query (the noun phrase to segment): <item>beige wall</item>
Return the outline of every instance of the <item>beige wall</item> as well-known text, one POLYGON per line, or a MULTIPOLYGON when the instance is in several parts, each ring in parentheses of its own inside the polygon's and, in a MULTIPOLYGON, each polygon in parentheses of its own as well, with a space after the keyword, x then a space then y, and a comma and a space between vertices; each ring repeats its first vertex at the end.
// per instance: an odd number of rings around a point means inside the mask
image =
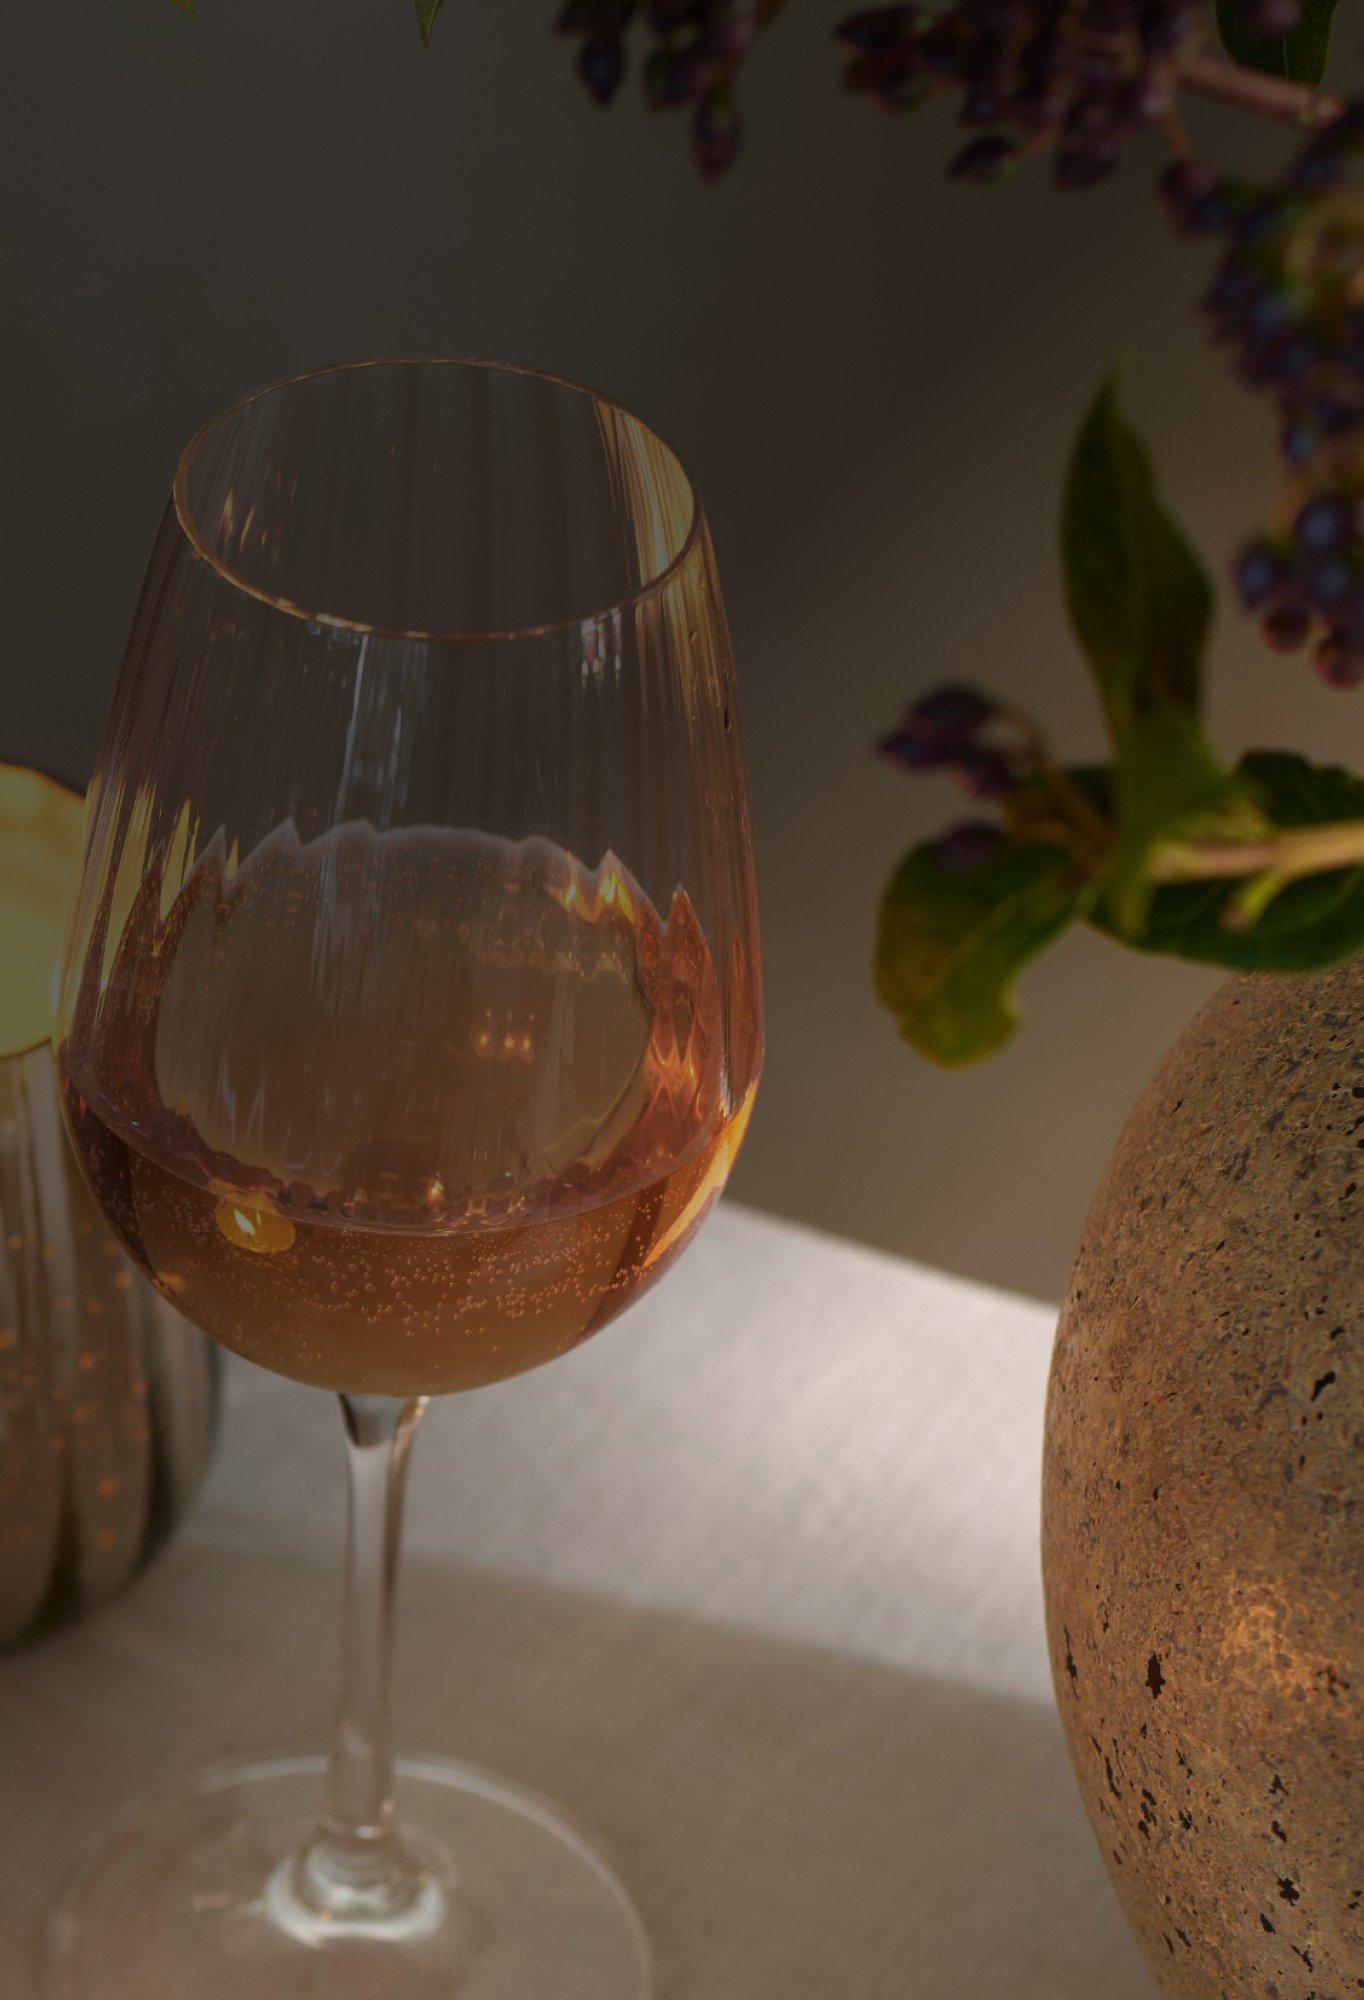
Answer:
MULTIPOLYGON (((763 1098, 736 1185, 748 1201, 930 1261, 1045 1295, 1059 1290, 1090 1188, 1140 1082, 1211 980, 1192 969, 1141 961, 1087 936, 1070 941, 1026 980, 1027 1030, 1003 1057, 968 1075, 934 1074, 900 1046, 868 990, 875 897, 897 851, 956 802, 875 764, 867 746, 905 696, 937 676, 976 676, 1037 710, 1069 753, 1097 748, 1095 716, 1060 610, 1052 528, 1060 467, 1077 414, 1112 356, 1128 354, 1132 403, 1155 440, 1171 496, 1219 560, 1261 503, 1274 473, 1268 414, 1229 388, 1191 313, 1206 254, 1172 240, 1149 193, 1159 153, 1143 151, 1105 191, 1058 198, 1038 171, 993 194, 948 186, 940 170, 954 136, 945 114, 890 122, 838 92, 823 0, 799 0, 751 76, 749 158, 719 189, 693 182, 679 129, 623 106, 604 120, 584 104, 546 27, 555 0, 449 0, 432 56, 422 57, 404 0, 204 0, 193 24, 165 0, 104 0, 85 9, 17 8, 6 26, 6 63, 20 85, 4 134, 4 453, 0 514, 7 657, 1 750, 85 775, 177 445, 203 416, 249 384, 316 362, 376 351, 485 352, 560 369, 606 388, 647 415, 684 452, 707 496, 730 595, 755 787, 769 959, 770 1057, 763 1098)), ((1364 760, 1364 709, 1264 654, 1231 611, 1218 628, 1215 717, 1227 746, 1274 740, 1364 760)), ((1211 129, 1245 146, 1229 114, 1211 129)))

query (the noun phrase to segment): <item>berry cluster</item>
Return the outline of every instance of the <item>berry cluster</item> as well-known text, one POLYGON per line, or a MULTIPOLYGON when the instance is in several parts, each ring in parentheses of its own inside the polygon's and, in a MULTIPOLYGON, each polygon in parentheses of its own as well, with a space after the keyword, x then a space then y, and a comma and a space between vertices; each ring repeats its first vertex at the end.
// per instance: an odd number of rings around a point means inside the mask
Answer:
POLYGON ((1316 637, 1315 666, 1322 679, 1332 686, 1351 689, 1364 681, 1364 541, 1360 536, 1356 502, 1339 492, 1323 492, 1306 501, 1286 536, 1253 540, 1241 553, 1236 566, 1236 581, 1244 605, 1260 612, 1263 637, 1276 651, 1295 652, 1316 637))
POLYGON ((1241 381, 1274 399, 1289 476, 1275 522, 1240 552, 1234 576, 1243 604, 1258 615, 1268 644, 1289 652, 1315 640, 1317 670, 1329 684, 1348 688, 1364 681, 1364 545, 1358 505, 1364 486, 1364 227, 1355 201, 1341 194, 1346 171, 1364 150, 1364 102, 1358 102, 1312 135, 1277 184, 1257 188, 1217 178, 1194 161, 1177 161, 1163 177, 1162 192, 1176 225, 1189 233, 1220 232, 1227 243, 1202 305, 1216 342, 1228 348, 1241 381))
POLYGON ((997 823, 979 820, 960 821, 948 828, 932 842, 932 852, 940 867, 954 873, 964 872, 981 867, 996 856, 1007 844, 1007 836, 997 823))
POLYGON ((1162 119, 1170 106, 1179 56, 1203 29, 1203 8, 1194 0, 956 0, 940 12, 904 5, 874 8, 854 14, 836 31, 852 57, 844 82, 891 111, 913 108, 935 93, 960 92, 959 123, 976 132, 952 162, 951 173, 972 182, 996 182, 1024 157, 1054 143, 1054 177, 1063 188, 1087 187, 1104 178, 1117 163, 1123 141, 1162 119))
POLYGON ((735 161, 743 133, 734 105, 734 82, 760 32, 779 10, 784 0, 631 0, 568 0, 557 21, 558 33, 581 40, 577 69, 584 85, 597 104, 607 106, 615 96, 626 73, 628 33, 639 20, 651 42, 642 70, 645 101, 652 110, 690 110, 693 153, 703 177, 716 178, 735 161))

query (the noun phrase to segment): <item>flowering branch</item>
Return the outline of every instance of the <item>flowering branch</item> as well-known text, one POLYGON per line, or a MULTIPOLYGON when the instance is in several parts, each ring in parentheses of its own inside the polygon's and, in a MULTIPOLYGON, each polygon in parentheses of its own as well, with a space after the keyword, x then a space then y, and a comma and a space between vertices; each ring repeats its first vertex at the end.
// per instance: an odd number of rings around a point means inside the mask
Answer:
MULTIPOLYGON (((967 686, 938 686, 909 707, 879 748, 905 770, 943 775, 987 812, 962 820, 904 856, 881 902, 877 988, 913 1046, 940 1063, 969 1062, 999 1046, 1017 1025, 1010 989, 1018 970, 1073 922, 1085 922, 1137 948, 1240 969, 1305 970, 1364 953, 1364 781, 1285 752, 1251 752, 1229 768, 1205 731, 1202 685, 1214 590, 1196 552, 1160 500, 1149 453, 1123 417, 1112 380, 1097 396, 1075 446, 1062 514, 1067 606, 1106 718, 1110 762, 1066 769, 1018 709, 967 686)), ((947 99, 963 132, 948 171, 964 183, 998 183, 1046 153, 1059 188, 1088 189, 1112 174, 1134 136, 1162 129, 1173 155, 1160 176, 1161 198, 1177 230, 1224 241, 1202 311, 1243 383, 1277 405, 1286 475, 1263 529, 1236 561, 1237 592, 1274 650, 1312 649, 1319 678, 1339 689, 1364 684, 1364 204, 1345 184, 1364 159, 1364 99, 1347 105, 1321 87, 1337 0, 1094 0, 903 0, 862 8, 838 25, 848 88, 895 115, 947 99), (1299 149, 1275 180, 1235 180, 1199 159, 1179 113, 1189 96, 1219 101, 1299 131, 1299 149), (1223 56, 1206 52, 1214 15, 1223 56)), ((641 47, 645 100, 658 110, 690 110, 696 160, 709 177, 729 169, 741 143, 734 85, 776 7, 771 0, 565 0, 559 30, 580 39, 579 72, 597 102, 609 102, 641 47)))

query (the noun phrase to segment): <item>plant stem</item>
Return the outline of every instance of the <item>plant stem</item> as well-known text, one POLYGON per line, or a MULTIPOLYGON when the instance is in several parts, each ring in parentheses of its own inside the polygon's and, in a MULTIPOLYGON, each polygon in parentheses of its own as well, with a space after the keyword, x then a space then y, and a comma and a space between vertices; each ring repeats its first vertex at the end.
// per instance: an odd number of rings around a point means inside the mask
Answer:
POLYGON ((1194 157, 1194 150, 1177 109, 1173 103, 1163 117, 1162 124, 1172 151, 1178 160, 1188 161, 1194 157))
POLYGON ((1171 842, 1158 849, 1152 857, 1150 872, 1152 879, 1162 883, 1244 877, 1269 871, 1289 879, 1364 863, 1364 820, 1325 823, 1281 830, 1269 841, 1248 843, 1213 843, 1171 842))
POLYGON ((1180 63, 1177 75, 1181 85, 1199 94, 1296 125, 1313 127, 1325 124, 1339 116, 1343 107, 1338 99, 1305 86, 1201 54, 1191 54, 1180 63))

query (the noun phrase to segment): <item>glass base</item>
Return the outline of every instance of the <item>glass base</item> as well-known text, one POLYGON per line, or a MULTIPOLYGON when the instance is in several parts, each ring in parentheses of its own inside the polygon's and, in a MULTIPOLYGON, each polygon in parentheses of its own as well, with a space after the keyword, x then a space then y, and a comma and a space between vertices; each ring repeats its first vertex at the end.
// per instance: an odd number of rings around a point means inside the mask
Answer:
POLYGON ((297 1865, 316 1826, 325 1781, 323 1759, 297 1759, 215 1768, 129 1812, 79 1862, 48 1920, 43 1949, 44 1994, 51 2000, 447 2000, 644 2000, 654 1993, 648 1944, 640 1919, 620 1882, 590 1841, 536 1797, 467 1766, 432 1758, 400 1761, 396 1785, 413 1890, 399 1908, 353 1909, 340 1919, 324 1914, 299 1890, 308 1870, 297 1865))

